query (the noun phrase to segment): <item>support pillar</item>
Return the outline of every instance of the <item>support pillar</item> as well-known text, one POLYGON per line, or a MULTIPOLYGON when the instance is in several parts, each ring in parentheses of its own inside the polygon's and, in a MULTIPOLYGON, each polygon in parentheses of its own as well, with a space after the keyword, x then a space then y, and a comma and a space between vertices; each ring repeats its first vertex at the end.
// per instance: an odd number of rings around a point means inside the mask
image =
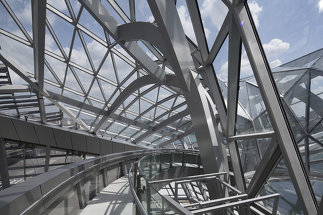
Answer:
POLYGON ((7 161, 7 159, 5 147, 5 141, 2 137, 0 140, 0 172, 2 184, 3 189, 8 188, 10 186, 9 175, 7 161))

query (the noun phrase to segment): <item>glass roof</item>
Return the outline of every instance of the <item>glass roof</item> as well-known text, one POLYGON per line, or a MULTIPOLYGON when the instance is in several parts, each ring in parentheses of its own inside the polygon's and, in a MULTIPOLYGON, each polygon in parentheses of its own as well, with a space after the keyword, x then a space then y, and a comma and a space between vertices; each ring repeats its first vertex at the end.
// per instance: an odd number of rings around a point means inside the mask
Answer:
MULTIPOLYGON (((272 122, 266 108, 281 98, 289 123, 284 120, 287 128, 291 127, 294 132, 287 137, 293 136, 299 149, 293 148, 294 155, 285 153, 286 158, 292 166, 290 157, 300 155, 298 163, 304 164, 306 169, 300 182, 294 183, 286 182, 287 193, 310 177, 312 184, 318 186, 313 177, 321 176, 321 168, 322 124, 323 114, 321 110, 323 61, 322 41, 323 28, 321 22, 323 14, 323 1, 264 1, 256 0, 248 1, 246 20, 236 16, 236 23, 231 20, 231 15, 237 11, 227 9, 228 5, 234 7, 231 0, 197 0, 196 9, 191 1, 177 0, 175 13, 179 16, 178 22, 185 34, 180 35, 185 41, 186 52, 178 54, 179 47, 166 40, 177 39, 177 29, 171 29, 174 37, 170 39, 169 32, 163 34, 163 20, 153 16, 152 6, 145 0, 132 1, 114 0, 93 1, 79 0, 47 0, 42 11, 42 3, 30 0, 12 1, 3 0, 0 4, 0 46, 1 96, 0 113, 24 119, 82 130, 111 139, 121 140, 148 147, 187 146, 194 147, 199 138, 192 129, 202 124, 209 129, 206 133, 218 133, 203 143, 205 153, 208 146, 216 147, 217 138, 225 136, 223 143, 234 142, 237 149, 230 149, 230 153, 238 153, 235 164, 234 175, 242 174, 238 186, 244 178, 249 183, 269 146, 274 144, 272 122), (254 78, 250 62, 254 68, 260 66, 270 73, 270 67, 279 92, 275 90, 269 73, 269 79, 254 78), (268 81, 266 86, 273 87, 272 101, 263 99, 264 90, 257 83, 259 79, 268 81), (186 73, 194 77, 197 89, 191 98, 186 91, 188 87, 186 73), (139 32, 140 25, 149 23, 151 32, 139 32), (257 52, 263 66, 250 60, 257 52), (203 111, 203 119, 192 120, 198 111, 203 111), (89 8, 88 3, 97 3, 97 8, 89 8), (218 114, 223 127, 216 124, 218 114), (245 32, 250 33, 250 38, 242 38, 245 32), (167 53, 167 44, 175 46, 167 53), (198 16, 191 16, 193 9, 197 11, 198 16), (250 48, 249 39, 257 45, 250 48), (191 57, 186 62, 181 55, 191 57), (249 134, 261 135, 252 139, 249 134), (194 107, 193 102, 203 105, 194 107), (193 96, 199 97, 194 101, 193 96), (249 15, 249 8, 253 21, 249 15)), ((279 188, 272 175, 264 192, 279 188)), ((314 201, 302 198, 310 209, 314 201)), ((286 166, 281 162, 275 169, 275 173, 286 166)), ((285 170, 284 183, 291 177, 285 170)), ((313 191, 307 183, 307 197, 313 191)), ((315 194, 318 200, 322 194, 319 190, 315 194)), ((283 140, 280 146, 288 145, 283 140)), ((285 112, 279 108, 279 113, 285 112)), ((295 205, 290 205, 287 211, 295 205)))
MULTIPOLYGON (((165 127, 155 132, 151 132, 155 126, 172 116, 184 111, 187 107, 184 97, 169 87, 157 83, 143 84, 120 101, 116 102, 118 98, 123 97, 122 92, 137 79, 150 74, 137 61, 136 57, 130 56, 102 27, 78 1, 60 1, 48 0, 46 7, 45 43, 44 78, 44 87, 50 95, 54 97, 75 117, 74 119, 64 113, 62 121, 64 126, 69 126, 90 131, 96 129, 98 134, 112 138, 117 138, 144 145, 155 146, 157 142, 169 140, 191 128, 186 122, 190 121, 190 117, 187 113, 176 121, 169 122, 165 127), (98 123, 102 120, 102 113, 106 112, 113 104, 117 106, 102 123, 99 127, 98 123), (73 125, 76 119, 84 122, 73 125)), ((0 5, 1 15, 7 18, 0 22, 1 29, 0 40, 1 48, 13 58, 30 76, 34 76, 33 53, 31 46, 33 39, 31 1, 23 1, 23 4, 13 1, 7 1, 0 5)), ((104 6, 120 24, 130 22, 129 4, 122 1, 103 1, 104 6)), ((168 67, 167 62, 163 62, 163 56, 155 47, 148 43, 138 41, 139 46, 145 51, 148 56, 163 68, 168 67)), ((5 108, 3 113, 29 117, 27 118, 40 121, 40 115, 25 107, 19 107, 19 112, 5 108)), ((139 7, 135 19, 153 22, 147 13, 142 10, 146 1, 137 1, 135 7, 139 7)), ((57 112, 61 112, 52 102, 45 98, 45 104, 46 114, 57 112)), ((24 80, 9 69, 12 85, 27 84, 24 80)), ((49 123, 61 123, 57 120, 49 123)))

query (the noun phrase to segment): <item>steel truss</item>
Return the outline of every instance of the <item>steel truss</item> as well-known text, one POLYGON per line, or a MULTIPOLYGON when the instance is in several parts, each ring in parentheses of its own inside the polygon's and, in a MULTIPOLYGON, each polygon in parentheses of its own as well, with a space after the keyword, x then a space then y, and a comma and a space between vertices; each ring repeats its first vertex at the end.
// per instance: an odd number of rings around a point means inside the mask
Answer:
MULTIPOLYGON (((119 138, 135 144, 164 147, 178 140, 182 141, 194 133, 198 144, 205 173, 228 172, 228 160, 223 135, 227 143, 235 183, 240 191, 255 198, 282 157, 285 162, 303 210, 306 214, 316 214, 318 206, 312 187, 285 112, 268 63, 247 4, 245 0, 222 0, 228 12, 214 42, 209 50, 201 16, 198 1, 187 0, 186 5, 193 25, 196 43, 186 36, 176 8, 176 1, 149 0, 148 4, 154 23, 137 21, 135 1, 129 0, 129 14, 115 1, 79 0, 78 8, 68 0, 64 2, 66 8, 63 12, 47 1, 31 1, 33 38, 6 0, 1 0, 2 6, 23 34, 19 36, 5 29, 0 29, 0 34, 18 43, 33 49, 34 71, 22 68, 4 48, 0 52, 0 59, 4 65, 21 77, 25 85, 0 86, 0 91, 7 93, 31 92, 36 94, 39 111, 37 116, 41 122, 47 123, 47 106, 54 104, 62 112, 76 123, 76 127, 96 134, 105 135, 111 138, 119 138), (238 135, 236 130, 237 120, 240 116, 239 89, 241 53, 242 45, 244 46, 273 129, 269 132, 260 132, 250 135, 238 135), (255 139, 272 138, 271 143, 258 166, 247 189, 238 145, 239 141, 246 139, 255 139), (225 39, 229 43, 228 62, 227 105, 213 65, 225 39), (59 38, 57 26, 50 20, 49 13, 72 28, 72 36, 69 47, 59 38), (94 58, 89 41, 101 47, 103 54, 99 60, 94 58), (85 15, 94 20, 93 24, 100 29, 101 33, 96 32, 89 26, 84 26, 82 19, 85 15), (79 47, 84 54, 86 63, 77 61, 75 54, 79 47), (53 51, 46 47, 45 40, 49 36, 58 50, 53 51), (114 77, 107 77, 104 73, 105 62, 110 62, 109 75, 114 77), (63 71, 56 70, 54 62, 63 65, 63 71), (125 77, 120 77, 127 72, 120 69, 121 64, 129 70, 125 77), (156 96, 151 98, 150 93, 156 96)), ((224 197, 225 193, 217 183, 209 183, 208 188, 211 198, 224 197)))

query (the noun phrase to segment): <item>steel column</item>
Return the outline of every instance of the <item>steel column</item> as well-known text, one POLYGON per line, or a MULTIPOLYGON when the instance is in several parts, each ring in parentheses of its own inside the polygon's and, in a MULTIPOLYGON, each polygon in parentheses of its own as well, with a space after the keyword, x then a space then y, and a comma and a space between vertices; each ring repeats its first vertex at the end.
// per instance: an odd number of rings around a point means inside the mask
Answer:
POLYGON ((234 7, 234 11, 236 23, 243 23, 239 29, 241 34, 243 43, 256 79, 273 127, 275 132, 287 166, 298 197, 305 214, 316 214, 318 205, 317 204, 314 193, 299 152, 298 147, 295 141, 289 124, 281 102, 280 97, 273 78, 259 38, 256 32, 254 24, 247 4, 238 4, 234 7))
POLYGON ((228 139, 228 143, 234 175, 235 181, 239 190, 245 191, 245 182, 241 162, 239 150, 236 142, 229 139, 230 137, 235 135, 236 129, 237 109, 238 105, 239 87, 240 72, 241 54, 241 49, 242 45, 240 35, 235 20, 231 19, 230 27, 229 32, 229 50, 228 63, 228 93, 227 106, 228 110, 227 121, 227 128, 226 135, 228 139))
POLYGON ((10 185, 9 176, 7 160, 5 145, 5 140, 2 138, 0 138, 0 172, 2 184, 3 189, 8 188, 10 185))
MULTIPOLYGON (((182 89, 184 93, 192 119, 193 128, 199 144, 200 152, 205 173, 218 172, 222 161, 217 159, 221 157, 219 153, 217 140, 212 119, 212 114, 209 108, 207 99, 204 93, 205 90, 199 79, 198 74, 192 71, 194 68, 193 60, 190 54, 189 46, 174 3, 173 1, 164 1, 159 0, 148 2, 152 12, 159 27, 167 52, 167 56, 172 59, 168 59, 178 79, 178 81, 186 84, 186 89, 182 89)), ((222 188, 216 183, 213 184, 209 183, 208 188, 212 199, 223 195, 222 188)))
POLYGON ((34 70, 35 78, 38 84, 38 90, 37 95, 39 102, 39 107, 41 119, 42 123, 46 123, 46 115, 44 102, 43 97, 41 93, 44 88, 44 70, 45 48, 45 34, 46 12, 46 0, 41 1, 35 0, 31 0, 32 8, 32 17, 33 25, 32 23, 33 31, 33 37, 34 59, 34 70))

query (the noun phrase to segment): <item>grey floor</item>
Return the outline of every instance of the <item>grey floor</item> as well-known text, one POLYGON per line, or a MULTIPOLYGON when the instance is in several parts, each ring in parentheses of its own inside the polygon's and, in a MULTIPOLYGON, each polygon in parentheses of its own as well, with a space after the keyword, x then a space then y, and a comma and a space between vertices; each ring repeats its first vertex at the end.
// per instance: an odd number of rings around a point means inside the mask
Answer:
POLYGON ((110 184, 106 187, 94 198, 88 204, 80 213, 82 215, 88 215, 92 214, 97 215, 122 214, 133 215, 133 197, 129 188, 128 179, 127 177, 123 177, 110 184))

